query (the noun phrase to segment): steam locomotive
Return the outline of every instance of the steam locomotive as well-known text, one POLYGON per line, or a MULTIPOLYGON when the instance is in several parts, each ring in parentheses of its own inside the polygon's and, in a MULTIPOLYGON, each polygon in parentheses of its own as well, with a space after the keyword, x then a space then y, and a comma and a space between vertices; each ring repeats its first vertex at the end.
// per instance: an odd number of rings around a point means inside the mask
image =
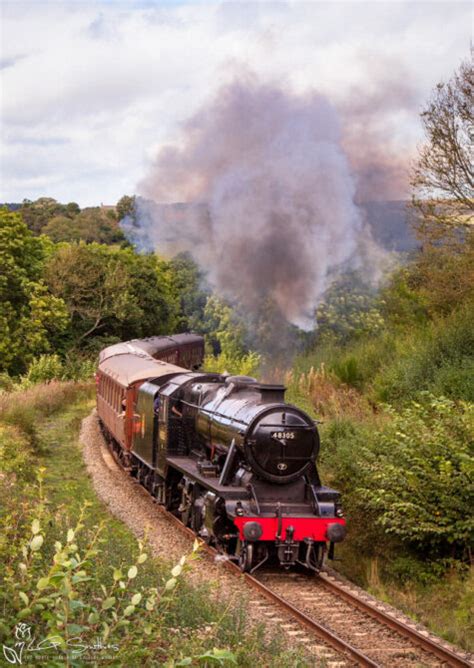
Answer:
POLYGON ((104 433, 124 467, 135 476, 157 501, 178 517, 199 536, 238 562, 242 571, 252 572, 269 560, 276 561, 286 569, 298 563, 317 573, 326 557, 334 558, 334 545, 344 539, 346 530, 338 492, 321 484, 316 464, 320 443, 316 424, 306 413, 284 401, 284 386, 258 383, 254 378, 199 371, 204 355, 203 338, 192 334, 182 334, 171 337, 153 337, 110 346, 100 353, 97 375, 97 410, 104 433))

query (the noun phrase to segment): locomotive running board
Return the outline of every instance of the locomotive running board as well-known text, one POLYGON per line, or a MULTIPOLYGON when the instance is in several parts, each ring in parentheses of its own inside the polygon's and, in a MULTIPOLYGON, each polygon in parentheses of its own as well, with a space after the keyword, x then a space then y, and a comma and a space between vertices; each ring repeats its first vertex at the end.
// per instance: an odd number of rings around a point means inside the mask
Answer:
POLYGON ((245 487, 237 486, 222 485, 217 477, 211 478, 203 476, 198 469, 197 464, 197 460, 190 460, 189 457, 167 457, 166 460, 168 465, 175 469, 184 475, 191 477, 203 487, 225 499, 239 499, 248 497, 248 491, 245 487))

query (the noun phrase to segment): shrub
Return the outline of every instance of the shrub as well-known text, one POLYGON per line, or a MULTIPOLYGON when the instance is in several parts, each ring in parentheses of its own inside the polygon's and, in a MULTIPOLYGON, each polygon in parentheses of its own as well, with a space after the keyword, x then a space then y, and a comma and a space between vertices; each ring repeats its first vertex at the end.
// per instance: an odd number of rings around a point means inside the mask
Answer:
POLYGON ((378 400, 390 402, 415 398, 420 390, 435 391, 452 397, 474 402, 474 376, 468 372, 472 365, 474 345, 474 309, 466 306, 445 319, 432 324, 429 329, 419 331, 400 340, 396 356, 391 364, 381 370, 374 381, 374 393, 378 400))
POLYGON ((347 285, 332 287, 326 296, 325 302, 318 307, 316 314, 318 326, 318 335, 324 340, 343 342, 383 330, 385 324, 379 306, 377 298, 374 294, 361 287, 355 288, 347 285))
POLYGON ((250 352, 239 356, 234 356, 224 353, 217 356, 211 355, 207 355, 204 360, 203 366, 208 372, 223 373, 228 373, 234 375, 240 375, 255 376, 258 372, 261 361, 261 356, 254 352, 250 352))
POLYGON ((77 355, 73 355, 69 354, 64 362, 64 369, 63 380, 83 381, 92 381, 97 367, 97 363, 96 356, 88 357, 77 355))
POLYGON ((284 380, 288 390, 287 398, 300 406, 310 404, 309 413, 315 412, 319 416, 343 417, 348 415, 362 417, 371 411, 368 403, 356 390, 341 383, 333 373, 327 371, 325 365, 321 364, 317 369, 311 367, 308 372, 302 373, 298 376, 293 372, 286 372, 284 380))
POLYGON ((64 369, 62 361, 57 354, 53 354, 49 355, 42 355, 34 360, 30 365, 27 373, 23 380, 23 386, 27 387, 32 384, 48 382, 52 380, 62 380, 64 373, 64 369))
POLYGON ((332 369, 337 377, 344 383, 353 387, 360 387, 363 381, 363 377, 358 360, 354 355, 350 355, 337 362, 333 363, 332 369))
MULTIPOLYGON (((139 646, 141 638, 153 634, 163 642, 163 628, 176 591, 189 560, 196 557, 199 544, 196 540, 191 555, 182 557, 159 587, 142 587, 137 576, 147 558, 143 543, 139 542, 139 551, 134 562, 125 566, 110 565, 113 576, 110 583, 98 581, 95 576, 94 565, 100 550, 102 527, 97 527, 92 531, 85 529, 86 503, 76 525, 68 529, 63 539, 55 541, 49 528, 50 520, 40 483, 38 504, 28 530, 24 532, 22 549, 7 560, 0 610, 0 628, 2 633, 6 658, 11 662, 17 659, 17 645, 7 642, 23 631, 23 639, 31 640, 26 635, 33 626, 35 637, 48 638, 54 659, 64 659, 75 664, 88 657, 87 646, 98 637, 112 655, 120 649, 122 655, 135 646, 139 646)), ((231 653, 214 649, 215 658, 234 659, 231 653)), ((41 484, 44 469, 39 471, 41 484)))
POLYGON ((28 439, 17 427, 0 423, 0 475, 12 475, 24 478, 30 477, 32 469, 32 455, 28 439))
POLYGON ((5 392, 9 392, 13 390, 14 388, 14 380, 6 373, 0 373, 0 392, 4 391, 5 392))
POLYGON ((427 394, 400 412, 388 408, 391 419, 381 430, 374 434, 360 455, 364 462, 362 483, 356 493, 375 515, 379 526, 386 532, 416 546, 433 557, 447 555, 466 555, 472 542, 474 527, 472 512, 474 461, 472 446, 472 435, 474 427, 474 405, 461 402, 457 404, 450 400, 427 394))

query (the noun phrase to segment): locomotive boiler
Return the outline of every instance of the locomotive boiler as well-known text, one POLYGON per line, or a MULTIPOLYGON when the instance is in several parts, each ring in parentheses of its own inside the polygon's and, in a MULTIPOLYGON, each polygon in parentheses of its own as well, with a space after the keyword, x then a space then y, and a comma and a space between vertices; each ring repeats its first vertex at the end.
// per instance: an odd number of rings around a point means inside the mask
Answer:
MULTIPOLYGON (((190 371, 149 356, 142 347, 139 355, 120 349, 118 354, 102 355, 98 376, 106 375, 123 385, 126 406, 122 406, 120 440, 109 427, 105 430, 120 459, 160 503, 177 516, 198 535, 238 562, 243 571, 253 571, 268 560, 275 561, 286 568, 300 563, 312 571, 319 570, 326 555, 333 558, 334 544, 344 539, 345 525, 338 492, 321 484, 316 464, 320 443, 317 425, 304 411, 284 401, 284 386, 258 383, 254 378, 190 371)), ((101 402, 98 398, 98 410, 101 417, 101 402)))

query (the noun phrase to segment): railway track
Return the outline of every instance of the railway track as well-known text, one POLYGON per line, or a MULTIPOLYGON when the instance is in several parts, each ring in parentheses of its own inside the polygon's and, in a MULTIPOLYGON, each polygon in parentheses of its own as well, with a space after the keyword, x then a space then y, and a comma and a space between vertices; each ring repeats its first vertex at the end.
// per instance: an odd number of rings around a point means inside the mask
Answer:
POLYGON ((474 665, 467 656, 456 651, 447 643, 424 630, 420 631, 413 622, 409 621, 399 612, 387 613, 385 605, 346 584, 337 581, 336 577, 323 573, 317 577, 294 573, 267 572, 257 575, 257 579, 272 591, 312 620, 321 623, 340 639, 344 640, 363 657, 359 658, 360 665, 370 666, 452 666, 465 667, 474 665))
MULTIPOLYGON (((414 622, 410 623, 386 612, 385 606, 368 595, 363 596, 348 585, 338 582, 336 577, 323 573, 317 576, 268 570, 256 575, 242 574, 237 565, 230 561, 224 561, 225 566, 239 577, 243 577, 248 584, 262 595, 270 603, 285 611, 307 630, 314 634, 338 652, 350 659, 350 663, 373 668, 386 666, 391 668, 445 666, 464 668, 474 666, 466 654, 454 651, 449 644, 425 631, 420 631, 414 622)), ((159 510, 182 531, 194 539, 196 535, 160 505, 159 510)), ((253 603, 258 606, 263 617, 274 619, 274 613, 257 600, 253 603)), ((215 558, 219 554, 213 547, 203 544, 204 549, 215 558)))
MULTIPOLYGON (((426 668, 445 666, 462 667, 474 667, 471 657, 453 648, 443 640, 418 627, 396 611, 392 613, 387 612, 386 606, 347 583, 339 582, 335 576, 325 573, 315 576, 300 573, 264 570, 255 575, 243 574, 235 563, 224 559, 223 566, 242 579, 259 595, 252 602, 261 618, 279 624, 280 628, 322 659, 322 664, 331 668, 356 665, 371 667, 403 668, 407 667, 426 668)), ((195 534, 162 506, 156 505, 157 509, 182 532, 195 540, 195 534)), ((203 542, 203 549, 215 559, 220 553, 203 542)), ((112 454, 115 461, 125 473, 120 461, 111 447, 105 451, 112 454)))

